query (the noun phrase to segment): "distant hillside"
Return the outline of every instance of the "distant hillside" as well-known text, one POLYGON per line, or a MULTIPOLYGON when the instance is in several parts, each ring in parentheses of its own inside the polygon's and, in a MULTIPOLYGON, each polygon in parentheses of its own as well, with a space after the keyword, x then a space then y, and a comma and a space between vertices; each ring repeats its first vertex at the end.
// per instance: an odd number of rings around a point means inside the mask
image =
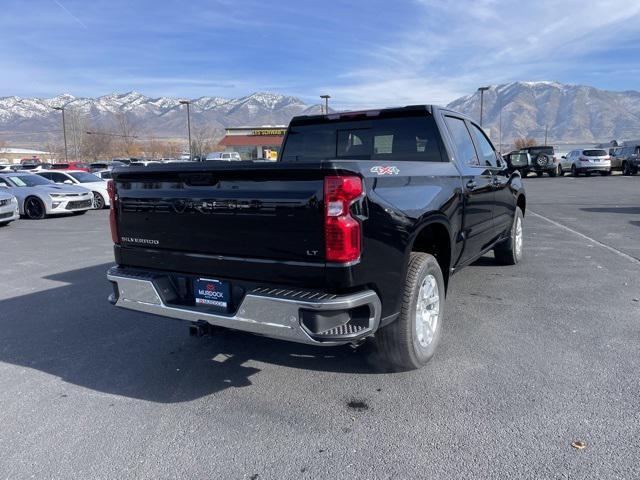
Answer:
MULTIPOLYGON (((186 108, 179 103, 179 99, 165 97, 151 98, 136 92, 130 92, 125 94, 111 94, 95 98, 78 98, 68 94, 46 99, 10 97, 0 98, 0 131, 5 133, 0 140, 27 143, 59 138, 61 124, 60 113, 52 107, 65 106, 69 124, 75 115, 81 117, 91 128, 106 131, 117 131, 117 117, 125 114, 137 133, 143 135, 175 137, 184 137, 186 130, 186 108)), ((204 127, 217 131, 220 136, 226 126, 287 124, 292 117, 301 113, 320 113, 319 105, 307 105, 298 98, 270 93, 256 93, 235 100, 216 97, 202 97, 191 101, 191 117, 193 128, 204 127)), ((67 125, 68 134, 71 127, 67 125)))
MULTIPOLYGON (((549 142, 601 142, 617 139, 640 138, 640 92, 633 91, 621 92, 606 91, 587 86, 566 85, 555 82, 515 82, 492 87, 484 94, 484 127, 490 129, 492 139, 497 143, 499 139, 500 110, 502 109, 502 143, 511 143, 515 137, 531 136, 542 142, 547 125, 549 142)), ((51 107, 65 106, 70 121, 67 129, 68 135, 73 126, 73 118, 84 118, 83 127, 110 132, 118 131, 117 117, 125 114, 138 135, 183 138, 186 132, 186 111, 178 99, 166 97, 151 98, 136 92, 112 94, 96 98, 79 98, 66 94, 47 99, 10 97, 0 98, 0 141, 23 145, 42 144, 49 141, 60 142, 60 113, 51 107)), ((267 93, 255 93, 241 98, 203 97, 191 100, 191 117, 194 128, 206 127, 220 137, 227 126, 287 124, 293 115, 320 112, 320 105, 308 105, 296 97, 267 93)), ((449 107, 478 119, 480 108, 480 94, 476 92, 449 103, 449 107)))
MULTIPOLYGON (((549 142, 602 142, 614 139, 621 140, 640 137, 640 92, 635 91, 617 92, 601 90, 589 86, 567 85, 554 82, 515 82, 507 84, 494 86, 484 92, 483 127, 490 129, 492 140, 498 143, 500 116, 500 111, 502 107, 502 143, 510 142, 515 138, 526 136, 533 137, 543 141, 547 125, 549 142)), ((480 110, 480 92, 460 98, 450 103, 447 107, 460 111, 478 119, 480 110)))

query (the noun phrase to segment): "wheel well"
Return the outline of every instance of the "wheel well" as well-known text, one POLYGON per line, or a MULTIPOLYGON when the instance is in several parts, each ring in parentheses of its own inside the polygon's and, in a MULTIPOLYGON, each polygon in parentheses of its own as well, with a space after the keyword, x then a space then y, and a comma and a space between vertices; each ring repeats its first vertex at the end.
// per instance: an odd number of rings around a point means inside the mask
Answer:
POLYGON ((448 285, 451 262, 451 241, 448 229, 442 223, 432 223, 423 228, 419 233, 414 242, 412 248, 412 252, 419 252, 428 253, 434 256, 438 262, 444 278, 445 289, 448 285))
POLYGON ((520 195, 517 199, 517 205, 522 211, 523 216, 525 215, 526 207, 526 199, 524 195, 520 195))

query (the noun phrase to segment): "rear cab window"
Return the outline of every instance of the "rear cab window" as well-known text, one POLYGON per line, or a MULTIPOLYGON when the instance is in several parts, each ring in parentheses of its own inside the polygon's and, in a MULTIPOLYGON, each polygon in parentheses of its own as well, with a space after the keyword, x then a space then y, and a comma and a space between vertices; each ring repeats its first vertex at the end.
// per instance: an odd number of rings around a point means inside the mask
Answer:
POLYGON ((334 159, 409 161, 441 162, 446 161, 443 155, 438 131, 433 117, 426 111, 410 111, 380 116, 362 114, 357 116, 329 117, 310 119, 308 123, 303 119, 291 124, 280 158, 280 162, 311 162, 334 159))

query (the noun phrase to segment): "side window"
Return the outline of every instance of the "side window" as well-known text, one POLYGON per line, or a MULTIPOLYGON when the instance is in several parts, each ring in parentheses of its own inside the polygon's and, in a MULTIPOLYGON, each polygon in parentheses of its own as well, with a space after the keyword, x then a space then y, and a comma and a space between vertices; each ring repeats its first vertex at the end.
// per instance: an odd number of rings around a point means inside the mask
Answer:
POLYGON ((50 172, 50 179, 56 183, 63 183, 68 178, 64 175, 59 173, 52 172, 51 174, 50 172))
POLYGON ((498 166, 496 154, 491 144, 484 133, 479 127, 474 124, 472 124, 471 128, 475 136, 476 143, 479 148, 480 165, 485 166, 494 167, 498 166))
POLYGON ((43 173, 39 173, 39 175, 45 178, 50 180, 51 178, 51 174, 48 172, 41 172, 43 173))
POLYGON ((0 186, 4 186, 9 187, 9 185, 5 179, 1 178, 0 179, 0 186))
POLYGON ((479 165, 479 161, 469 132, 463 120, 455 117, 445 116, 445 122, 455 146, 457 160, 468 165, 479 165))

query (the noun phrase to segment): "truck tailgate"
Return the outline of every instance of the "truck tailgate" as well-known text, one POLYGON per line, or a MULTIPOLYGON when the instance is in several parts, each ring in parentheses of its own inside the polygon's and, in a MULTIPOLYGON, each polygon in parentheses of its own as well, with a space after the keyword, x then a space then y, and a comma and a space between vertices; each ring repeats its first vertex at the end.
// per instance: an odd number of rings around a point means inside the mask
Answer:
POLYGON ((262 165, 252 168, 230 165, 226 161, 224 166, 194 165, 173 167, 169 165, 140 169, 122 169, 114 174, 114 179, 118 197, 117 220, 121 246, 129 248, 154 249, 205 255, 290 261, 324 262, 323 172, 319 165, 308 168, 292 167, 285 165, 262 165))

